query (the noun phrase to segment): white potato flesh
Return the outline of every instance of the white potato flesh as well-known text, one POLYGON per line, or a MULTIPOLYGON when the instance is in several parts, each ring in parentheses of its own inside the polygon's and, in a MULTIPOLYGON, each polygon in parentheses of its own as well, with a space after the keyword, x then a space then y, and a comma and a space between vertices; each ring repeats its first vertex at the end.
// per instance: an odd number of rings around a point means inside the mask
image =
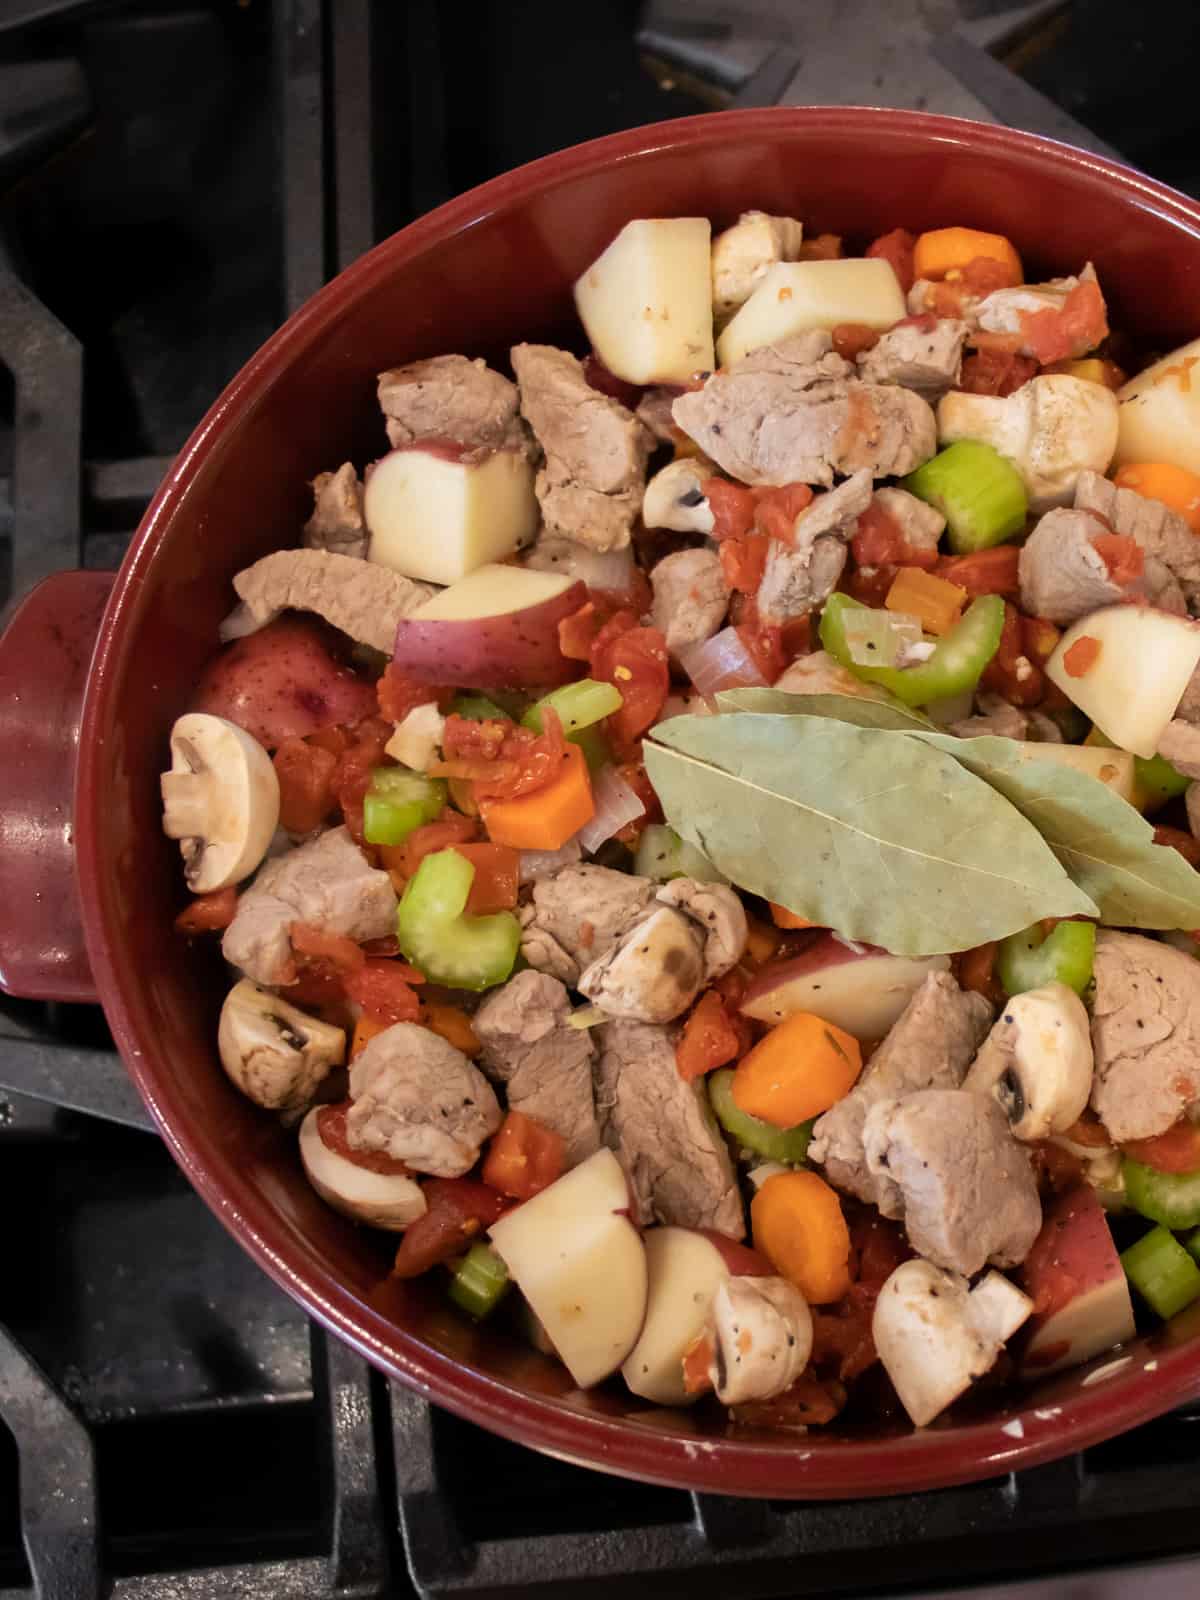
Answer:
POLYGON ((628 1216, 629 1194, 624 1172, 612 1151, 602 1149, 493 1225, 488 1232, 492 1242, 579 1388, 596 1384, 620 1367, 636 1343, 645 1319, 648 1280, 646 1256, 640 1237, 628 1216))
POLYGON ((1168 462, 1200 474, 1200 338, 1175 350, 1130 380, 1118 391, 1119 433, 1116 456, 1117 463, 1168 462))
POLYGON ((688 1396, 684 1388, 683 1355, 705 1327, 715 1290, 731 1273, 718 1247, 702 1233, 674 1226, 652 1228, 643 1237, 648 1270, 648 1293, 646 1315, 639 1339, 622 1367, 622 1376, 633 1394, 660 1404, 677 1406, 689 1403, 696 1396, 688 1396))
POLYGON ((482 566, 433 596, 410 614, 410 620, 461 621, 503 615, 529 609, 556 597, 570 587, 575 580, 568 576, 495 563, 482 566))
POLYGON ((1200 625, 1183 618, 1136 605, 1120 605, 1101 609, 1078 621, 1064 633, 1045 667, 1048 678, 1122 749, 1147 759, 1152 758, 1200 659, 1200 625), (1080 639, 1096 640, 1100 649, 1080 672, 1080 655, 1069 656, 1080 639), (1068 657, 1075 671, 1067 671, 1068 657))
POLYGON ((412 578, 447 585, 485 564, 509 555, 534 537, 538 524, 538 507, 534 492, 534 467, 514 451, 496 451, 477 463, 452 459, 444 452, 407 448, 387 454, 368 475, 364 496, 364 516, 370 536, 368 559, 412 578))
POLYGON ((892 267, 885 260, 873 258, 782 262, 769 269, 757 288, 725 328, 716 345, 720 364, 725 367, 757 348, 815 329, 831 330, 841 323, 858 323, 883 331, 907 315, 905 298, 892 267))
POLYGON ((1047 761, 1074 768, 1112 788, 1121 798, 1132 804, 1135 790, 1135 772, 1134 757, 1128 751, 1098 746, 1078 746, 1045 742, 1020 742, 1024 759, 1047 761))
POLYGON ((982 441, 1012 461, 1022 476, 1031 510, 1037 513, 1071 502, 1079 475, 1085 470, 1106 473, 1117 445, 1118 407, 1115 395, 1104 386, 1064 374, 1048 374, 1034 378, 1007 397, 950 392, 937 405, 938 443, 947 444, 963 439, 982 441))
POLYGON ((704 217, 635 220, 627 224, 598 259, 579 277, 574 288, 576 307, 596 355, 615 376, 635 384, 684 384, 697 372, 712 370, 714 362, 711 293, 711 227, 704 217))

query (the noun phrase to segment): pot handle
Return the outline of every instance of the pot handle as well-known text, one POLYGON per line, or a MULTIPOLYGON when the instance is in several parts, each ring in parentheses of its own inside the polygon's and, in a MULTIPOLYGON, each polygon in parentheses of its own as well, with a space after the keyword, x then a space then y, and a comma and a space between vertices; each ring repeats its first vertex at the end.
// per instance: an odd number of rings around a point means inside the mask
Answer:
POLYGON ((86 952, 74 860, 73 793, 83 694, 102 617, 116 574, 72 569, 44 579, 17 607, 0 638, 0 770, 4 775, 4 797, 0 807, 0 989, 12 996, 40 1000, 95 1003, 97 996, 86 952))

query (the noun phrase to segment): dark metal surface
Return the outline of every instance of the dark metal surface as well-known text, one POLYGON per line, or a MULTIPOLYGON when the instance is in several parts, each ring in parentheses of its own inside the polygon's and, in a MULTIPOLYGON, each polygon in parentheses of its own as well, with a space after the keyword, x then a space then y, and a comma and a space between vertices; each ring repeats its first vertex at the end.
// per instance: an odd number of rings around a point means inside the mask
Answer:
POLYGON ((89 118, 91 102, 79 63, 69 59, 6 64, 0 68, 0 186, 33 166, 80 132, 89 118))
POLYGON ((84 1050, 65 1045, 59 1040, 19 1039, 0 1033, 0 1091, 11 1091, 70 1110, 95 1116, 147 1132, 155 1132, 153 1121, 117 1054, 109 1050, 84 1050))

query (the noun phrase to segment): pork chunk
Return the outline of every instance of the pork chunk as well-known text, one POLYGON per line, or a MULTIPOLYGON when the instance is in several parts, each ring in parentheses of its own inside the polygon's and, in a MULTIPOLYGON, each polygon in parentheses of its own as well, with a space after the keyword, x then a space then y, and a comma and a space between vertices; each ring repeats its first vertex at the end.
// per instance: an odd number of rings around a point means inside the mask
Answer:
POLYGON ((874 491, 873 503, 898 525, 910 550, 925 553, 935 553, 947 521, 944 515, 933 506, 904 490, 895 487, 885 486, 874 491))
POLYGON ((625 405, 589 387, 580 362, 570 353, 545 345, 519 344, 510 353, 519 388, 521 409, 546 457, 534 483, 547 535, 572 539, 601 551, 626 548, 641 505, 646 465, 654 437, 625 405))
POLYGON ((757 611, 764 622, 777 625, 810 612, 825 601, 839 580, 846 561, 848 540, 855 534, 858 518, 872 499, 871 472, 861 469, 836 488, 814 498, 810 506, 796 518, 791 544, 773 538, 769 544, 764 573, 757 592, 757 611))
POLYGON ((393 651, 398 623, 436 592, 432 586, 414 581, 381 565, 321 549, 293 549, 274 552, 237 574, 233 581, 245 614, 256 627, 263 627, 286 609, 314 612, 356 641, 388 655, 393 651))
POLYGON ((1132 489, 1119 488, 1097 472, 1085 471, 1079 475, 1075 493, 1074 507, 1099 514, 1116 532, 1132 537, 1145 553, 1148 592, 1158 591, 1152 602, 1162 609, 1195 614, 1200 608, 1200 543, 1180 514, 1132 489), (1174 579, 1186 605, 1181 606, 1170 584, 1151 566, 1160 563, 1174 579))
POLYGON ((958 1089, 990 1026, 993 1011, 983 996, 961 989, 947 972, 928 975, 870 1060, 854 1089, 817 1120, 808 1152, 810 1159, 823 1165, 828 1179, 835 1187, 868 1202, 877 1203, 878 1186, 865 1158, 862 1133, 868 1112, 878 1101, 900 1099, 923 1089, 958 1089))
POLYGON ((530 1117, 564 1138, 568 1166, 576 1164, 599 1149, 600 1139, 593 1094, 592 1063, 595 1049, 590 1030, 571 1027, 568 1021, 572 1008, 564 985, 549 975, 525 970, 486 997, 471 1023, 482 1046, 481 1065, 488 1075, 505 1084, 508 1106, 530 1117))
POLYGON ((529 448, 529 436, 519 416, 517 387, 508 379, 489 368, 483 360, 452 354, 419 361, 379 374, 378 399, 386 420, 387 434, 393 449, 431 438, 453 441, 470 449, 529 448))
POLYGON ((1092 1034, 1095 1068, 1091 1102, 1114 1143, 1153 1137, 1169 1128, 1200 1095, 1200 961, 1170 945, 1139 935, 1099 929, 1096 940, 1092 1034))
POLYGON ((484 1141, 499 1128, 503 1115, 491 1086, 469 1059, 441 1036, 413 1023, 397 1023, 374 1037, 352 1063, 350 1071, 350 1106, 346 1120, 347 1141, 355 1150, 381 1152, 419 1172, 445 1178, 461 1177, 476 1161, 484 1141))
MULTIPOLYGON (((1096 274, 1090 261, 1078 277, 1072 275, 1038 284, 1009 287, 992 291, 980 301, 975 312, 975 325, 989 333, 1026 336, 1025 316, 1047 311, 1061 313, 1073 291, 1084 281, 1096 283, 1096 274)), ((1097 345, 1108 332, 1102 300, 1098 320, 1080 328, 1071 355, 1080 356, 1097 345)), ((1045 359, 1032 344, 1024 342, 1017 346, 1018 354, 1045 359)))
POLYGON ((933 404, 959 381, 963 346, 968 330, 967 322, 950 318, 939 318, 930 329, 915 323, 902 323, 882 334, 874 346, 857 357, 858 375, 869 384, 895 384, 911 389, 933 404))
POLYGON ((222 948, 226 960, 262 986, 275 987, 296 981, 289 927, 294 922, 302 922, 361 943, 394 934, 397 899, 388 874, 371 867, 345 827, 338 827, 266 862, 249 888, 239 895, 236 916, 223 935, 222 948))
POLYGON ((598 1028, 600 1055, 596 1071, 596 1092, 604 1142, 616 1152, 629 1178, 638 1225, 655 1221, 693 1228, 714 1228, 737 1240, 745 1234, 745 1218, 732 1163, 701 1086, 685 1082, 677 1072, 673 1032, 664 1027, 620 1019, 598 1028))
POLYGON ((1193 781, 1189 786, 1185 794, 1185 804, 1188 824, 1193 837, 1200 839, 1200 781, 1193 781))
POLYGON ((959 737, 968 738, 993 735, 1018 740, 1026 739, 1029 728, 1029 719, 1026 713, 1011 704, 998 695, 983 693, 976 697, 976 714, 949 724, 949 731, 959 737))
POLYGON ((675 426, 672 414, 672 406, 681 391, 680 387, 661 385, 647 389, 634 413, 659 442, 672 444, 677 440, 679 431, 675 426))
POLYGON ((1063 626, 1101 607, 1114 604, 1140 588, 1139 580, 1123 584, 1113 581, 1106 562, 1092 541, 1109 530, 1104 523, 1087 511, 1056 507, 1042 516, 1019 554, 1019 578, 1022 609, 1028 614, 1063 626))
POLYGON ((522 910, 522 954, 531 967, 550 972, 571 987, 577 983, 581 969, 609 950, 650 905, 656 886, 651 879, 588 864, 571 867, 534 883, 531 900, 522 910))
POLYGON ((1023 1261, 1041 1228, 1041 1205, 1028 1153, 1013 1136, 1003 1110, 991 1096, 953 1088, 929 1088, 898 1099, 877 1101, 867 1116, 862 1134, 868 1167, 876 1181, 879 1208, 884 1216, 903 1219, 909 1241, 918 1254, 936 1265, 970 1277, 989 1263, 1005 1268, 1023 1261))
POLYGON ((850 364, 831 352, 829 335, 807 333, 757 350, 709 378, 702 390, 682 394, 673 405, 674 421, 728 474, 750 485, 781 485, 798 481, 830 487, 835 475, 848 475, 865 468, 876 478, 907 473, 935 453, 936 423, 930 405, 908 389, 859 382, 850 364))
POLYGON ((1200 727, 1177 718, 1171 721, 1160 737, 1157 752, 1169 762, 1184 776, 1194 780, 1200 779, 1200 727))
POLYGON ((363 487, 352 462, 345 462, 337 471, 320 473, 311 484, 314 495, 314 510, 303 531, 303 546, 354 558, 366 557, 367 534, 363 510, 363 487))
POLYGON ((582 858, 582 849, 576 840, 570 840, 557 850, 521 850, 519 860, 518 881, 521 886, 526 886, 555 875, 564 868, 578 865, 582 858))
POLYGON ((650 575, 653 597, 651 612, 652 622, 664 635, 668 651, 675 658, 681 650, 708 640, 721 628, 729 602, 729 591, 723 575, 720 559, 715 551, 701 548, 676 552, 665 557, 655 565, 650 575))

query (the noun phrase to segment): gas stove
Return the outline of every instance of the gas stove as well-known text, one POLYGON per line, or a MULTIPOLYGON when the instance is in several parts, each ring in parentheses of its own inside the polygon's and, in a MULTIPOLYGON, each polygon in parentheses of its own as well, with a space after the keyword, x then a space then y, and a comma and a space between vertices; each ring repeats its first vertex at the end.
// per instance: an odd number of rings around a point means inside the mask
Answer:
MULTIPOLYGON (((313 0, 122 4, 6 0, 0 23, 0 600, 15 601, 44 575, 66 567, 115 568, 153 490, 207 404, 284 315, 371 244, 446 197, 524 160, 601 133, 719 105, 868 100, 997 119, 1121 154, 1158 176, 1199 193, 1194 97, 1169 91, 1200 31, 1193 6, 921 0, 863 3, 597 4, 564 21, 555 3, 448 9, 431 1, 313 0)), ((348 1597, 593 1593, 835 1596, 946 1594, 1108 1600, 1148 1585, 1161 1600, 1200 1592, 1200 1402, 1075 1458, 964 1488, 877 1501, 799 1505, 739 1501, 639 1485, 534 1454, 480 1431, 384 1379, 315 1326, 257 1270, 195 1196, 157 1139, 96 1009, 0 1000, 0 1202, 8 1221, 0 1319, 0 1600, 348 1597)))

